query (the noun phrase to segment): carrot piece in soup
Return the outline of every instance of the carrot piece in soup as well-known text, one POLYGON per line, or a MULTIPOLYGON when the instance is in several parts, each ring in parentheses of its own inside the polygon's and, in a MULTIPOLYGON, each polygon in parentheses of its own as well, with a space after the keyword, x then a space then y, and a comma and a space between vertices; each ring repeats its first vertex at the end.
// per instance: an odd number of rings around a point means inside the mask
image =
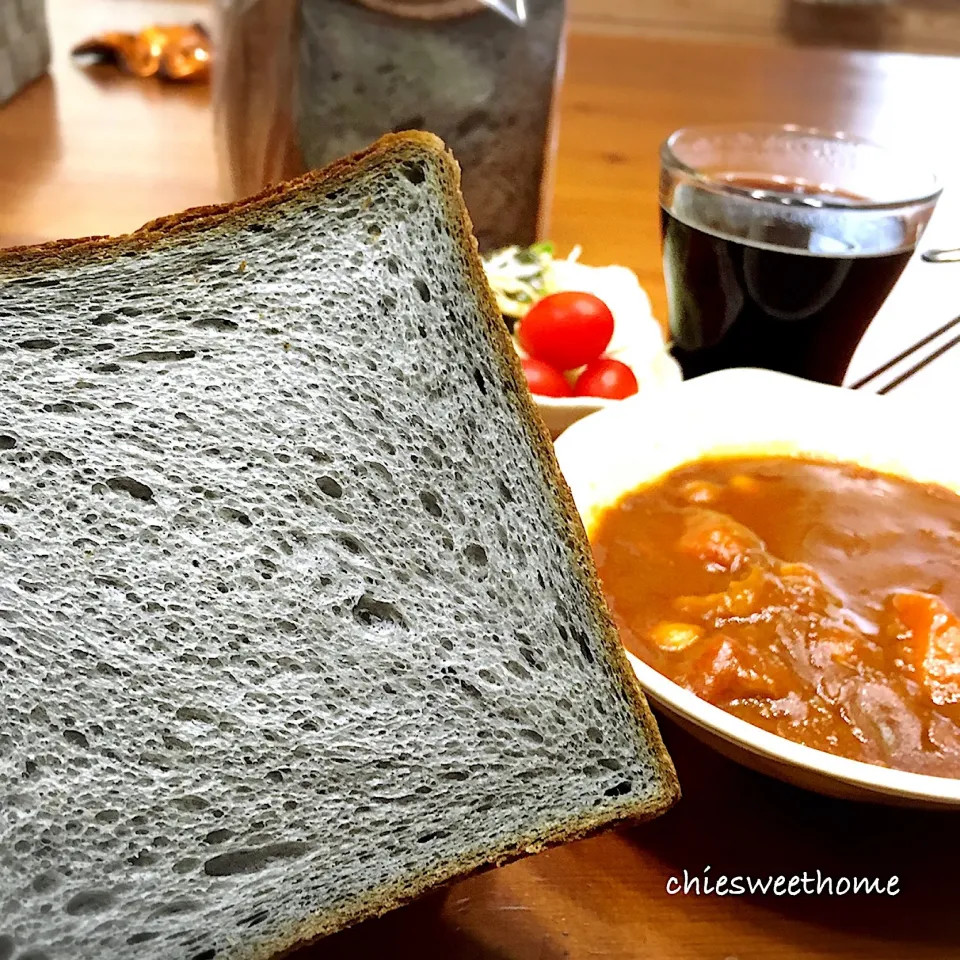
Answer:
POLYGON ((704 652, 694 663, 686 675, 684 685, 695 694, 714 704, 723 705, 739 699, 777 696, 773 681, 764 674, 763 665, 756 656, 735 640, 722 634, 717 634, 708 640, 704 652))
POLYGON ((703 596, 680 596, 674 602, 676 609, 687 616, 695 616, 715 623, 731 618, 747 618, 759 612, 763 606, 761 598, 762 591, 767 583, 768 576, 761 566, 755 565, 750 568, 748 573, 740 579, 732 581, 725 591, 703 596))
POLYGON ((892 595, 891 604, 898 619, 910 634, 906 642, 917 677, 927 690, 933 702, 940 706, 960 702, 960 620, 938 596, 915 591, 903 591, 892 595))
POLYGON ((734 571, 740 567, 750 552, 762 549, 764 544, 751 530, 727 515, 712 510, 699 509, 688 511, 685 529, 677 543, 677 551, 704 562, 709 568, 720 571, 734 571))

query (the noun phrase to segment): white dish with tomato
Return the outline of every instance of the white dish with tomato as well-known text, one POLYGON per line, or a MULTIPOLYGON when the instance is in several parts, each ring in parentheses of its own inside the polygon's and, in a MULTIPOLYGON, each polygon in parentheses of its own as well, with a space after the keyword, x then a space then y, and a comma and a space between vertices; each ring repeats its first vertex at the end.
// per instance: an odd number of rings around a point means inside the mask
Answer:
POLYGON ((591 267, 578 262, 579 249, 566 259, 555 259, 551 244, 539 244, 527 249, 514 247, 486 257, 486 271, 521 360, 528 383, 539 410, 554 436, 579 419, 635 393, 646 393, 679 383, 683 376, 667 350, 660 327, 652 313, 649 300, 633 272, 622 266, 591 267))

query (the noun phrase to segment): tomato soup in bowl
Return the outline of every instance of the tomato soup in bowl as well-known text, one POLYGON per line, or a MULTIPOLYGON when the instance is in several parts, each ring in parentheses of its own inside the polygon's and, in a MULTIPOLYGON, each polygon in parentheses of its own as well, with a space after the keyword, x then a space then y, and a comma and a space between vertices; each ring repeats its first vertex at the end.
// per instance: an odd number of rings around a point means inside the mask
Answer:
POLYGON ((608 603, 642 684, 663 710, 729 756, 788 781, 835 795, 946 806, 960 803, 960 464, 947 446, 917 430, 914 411, 893 399, 866 396, 761 371, 727 371, 685 383, 655 410, 639 398, 583 421, 557 442, 558 455, 588 529, 608 603))

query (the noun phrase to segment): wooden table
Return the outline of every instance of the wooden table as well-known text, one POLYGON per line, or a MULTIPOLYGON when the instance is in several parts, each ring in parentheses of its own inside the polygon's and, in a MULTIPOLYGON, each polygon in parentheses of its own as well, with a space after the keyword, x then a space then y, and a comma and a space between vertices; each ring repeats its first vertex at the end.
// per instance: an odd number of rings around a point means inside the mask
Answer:
MULTIPOLYGON (((666 722, 662 728, 685 791, 680 805, 658 821, 561 848, 484 875, 303 952, 303 958, 409 957, 424 960, 636 960, 753 960, 828 957, 910 960, 960 958, 960 913, 956 908, 960 835, 957 816, 875 808, 820 798, 741 770, 666 722), (709 865, 712 875, 822 873, 900 878, 898 897, 729 897, 668 895, 668 880, 701 872, 709 865)), ((570 44, 552 232, 562 248, 581 242, 588 262, 621 262, 636 268, 663 316, 655 194, 658 143, 673 127, 707 120, 772 119, 836 127, 912 144, 945 170, 960 154, 960 131, 949 103, 960 87, 960 61, 653 40, 573 36, 570 44)), ((87 76, 74 70, 64 57, 67 45, 100 28, 131 26, 150 19, 187 20, 197 13, 197 4, 49 0, 57 47, 54 77, 40 82, 0 112, 0 244, 129 229, 154 216, 219 199, 205 88, 170 88, 100 72, 87 76)), ((905 337, 905 317, 919 328, 960 309, 960 268, 942 267, 910 277, 882 321, 888 338, 905 337)), ((930 237, 960 243, 960 216, 948 195, 930 237)))

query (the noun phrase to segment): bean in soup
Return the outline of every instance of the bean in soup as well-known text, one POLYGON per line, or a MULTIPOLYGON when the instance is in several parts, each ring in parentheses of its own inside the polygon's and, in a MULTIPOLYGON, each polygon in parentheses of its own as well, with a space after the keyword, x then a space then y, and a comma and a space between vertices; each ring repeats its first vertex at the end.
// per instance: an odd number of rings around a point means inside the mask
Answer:
POLYGON ((909 771, 960 778, 960 495, 852 465, 784 458, 743 458, 703 461, 680 468, 659 481, 626 496, 602 516, 591 537, 605 591, 626 648, 661 673, 706 700, 763 729, 829 753, 909 771))

